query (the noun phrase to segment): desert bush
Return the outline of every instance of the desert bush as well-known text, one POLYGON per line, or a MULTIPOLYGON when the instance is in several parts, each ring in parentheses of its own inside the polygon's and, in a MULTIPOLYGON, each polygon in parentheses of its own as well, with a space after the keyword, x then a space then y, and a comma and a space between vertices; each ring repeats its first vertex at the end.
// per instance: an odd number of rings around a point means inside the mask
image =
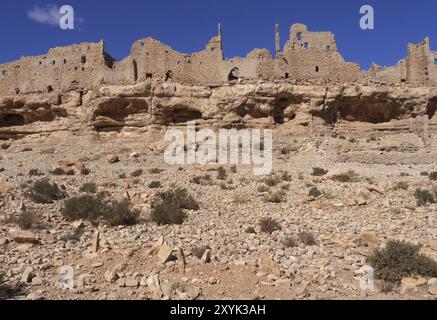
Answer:
POLYGON ((267 192, 271 189, 266 185, 264 184, 259 184, 257 188, 258 192, 262 193, 267 192))
POLYGON ((256 234, 256 231, 254 227, 250 226, 246 228, 245 232, 249 234, 256 234))
POLYGON ((35 176, 43 176, 44 174, 38 171, 40 170, 37 169, 30 169, 29 172, 29 174, 28 174, 30 177, 35 176))
POLYGON ((263 195, 263 196, 262 200, 266 203, 280 203, 285 201, 285 194, 284 190, 274 190, 276 191, 271 191, 268 193, 263 195))
POLYGON ((406 177, 410 176, 410 174, 405 172, 401 172, 400 175, 400 177, 406 177))
POLYGON ((430 179, 434 181, 437 180, 437 171, 433 171, 435 172, 428 173, 430 174, 428 175, 430 179))
POLYGON ((272 234, 273 232, 278 231, 282 229, 281 225, 275 220, 269 217, 270 218, 263 218, 260 222, 261 231, 265 233, 267 233, 272 234))
POLYGON ((143 170, 142 169, 138 169, 136 170, 131 173, 131 177, 139 177, 143 174, 143 170))
POLYGON ((139 210, 132 209, 130 201, 126 199, 119 201, 113 201, 109 203, 106 207, 102 218, 111 226, 117 226, 121 225, 130 226, 137 224, 139 220, 140 214, 139 210))
POLYGON ((436 203, 436 201, 434 193, 425 189, 421 189, 419 188, 415 190, 414 196, 415 198, 418 206, 424 206, 428 203, 432 203, 430 204, 436 203))
POLYGON ((158 168, 153 168, 149 170, 149 173, 154 174, 159 174, 163 171, 165 170, 158 168))
POLYGON ((286 237, 282 242, 284 246, 284 247, 288 248, 292 248, 297 246, 298 245, 296 241, 291 237, 286 237))
POLYGON ((183 209, 192 210, 198 210, 199 206, 197 202, 189 195, 186 189, 178 188, 158 193, 152 203, 151 219, 159 225, 179 224, 183 223, 187 216, 183 209))
POLYGON ((404 181, 398 181, 400 182, 396 182, 393 186, 393 190, 406 190, 404 191, 408 190, 409 187, 408 182, 404 181))
POLYGON ((225 180, 227 176, 226 170, 221 166, 220 166, 217 171, 217 179, 220 180, 225 180))
POLYGON ((344 183, 350 182, 354 182, 358 180, 358 176, 354 171, 350 170, 346 173, 340 174, 332 177, 332 180, 344 183))
POLYGON ((35 212, 29 211, 24 211, 22 212, 21 212, 17 219, 17 223, 19 227, 23 230, 26 230, 38 227, 41 223, 39 216, 34 213, 35 212))
POLYGON ((67 242, 69 241, 76 242, 80 241, 80 239, 84 232, 84 228, 81 226, 80 226, 76 228, 75 229, 73 232, 63 236, 62 238, 61 236, 61 241, 67 242))
POLYGON ((192 255, 197 258, 200 259, 202 258, 204 254, 207 249, 205 246, 201 245, 200 245, 192 248, 192 255))
POLYGON ((271 176, 264 177, 261 181, 267 185, 267 186, 272 187, 276 186, 277 185, 281 182, 281 177, 274 175, 269 175, 271 176))
POLYGON ((304 244, 308 246, 312 246, 316 244, 317 243, 315 238, 313 234, 309 232, 305 231, 304 232, 300 232, 298 235, 300 241, 304 244))
POLYGON ((191 182, 198 185, 208 186, 213 184, 212 180, 210 175, 207 174, 203 176, 196 176, 191 179, 191 182))
POLYGON ((54 183, 52 185, 47 179, 43 179, 35 182, 28 188, 25 194, 31 200, 36 203, 43 204, 49 204, 54 202, 54 201, 63 199, 65 196, 64 192, 54 183))
POLYGON ((82 219, 87 220, 93 223, 96 223, 98 219, 104 215, 107 208, 106 204, 103 202, 104 198, 100 193, 96 196, 90 195, 89 194, 71 198, 64 201, 64 206, 61 211, 64 218, 69 221, 73 221, 82 219))
POLYGON ((152 181, 148 186, 150 187, 148 188, 155 189, 161 188, 161 182, 159 181, 152 181))
POLYGON ((288 148, 281 148, 280 153, 282 155, 286 155, 290 154, 290 149, 288 148))
POLYGON ((437 277, 437 262, 418 253, 421 248, 420 246, 398 241, 388 241, 385 248, 376 250, 367 258, 367 262, 375 269, 375 278, 389 282, 399 283, 404 277, 414 276, 433 277, 437 277))
POLYGON ((64 206, 61 212, 63 216, 66 220, 72 221, 81 219, 90 221, 91 223, 96 224, 99 220, 103 220, 112 226, 123 225, 133 225, 137 223, 139 219, 139 211, 131 209, 131 205, 128 200, 105 202, 104 199, 107 194, 100 193, 95 196, 89 195, 85 195, 68 199, 64 201, 64 206))
POLYGON ((311 188, 308 194, 309 196, 313 196, 315 198, 321 197, 322 193, 317 187, 312 187, 314 188, 311 188))
POLYGON ((292 178, 290 174, 286 171, 283 171, 281 176, 282 180, 283 181, 284 181, 288 182, 292 180, 292 178))
POLYGON ((328 172, 329 171, 319 167, 314 167, 313 169, 312 176, 323 176, 327 174, 328 172))
POLYGON ((234 165, 230 168, 230 172, 234 174, 237 173, 237 169, 236 165, 234 165))
POLYGON ((79 191, 83 193, 87 193, 94 194, 97 192, 97 185, 95 183, 91 182, 89 183, 85 183, 80 187, 79 191))
POLYGON ((126 179, 127 178, 126 173, 122 172, 123 173, 119 173, 118 176, 119 179, 126 179))

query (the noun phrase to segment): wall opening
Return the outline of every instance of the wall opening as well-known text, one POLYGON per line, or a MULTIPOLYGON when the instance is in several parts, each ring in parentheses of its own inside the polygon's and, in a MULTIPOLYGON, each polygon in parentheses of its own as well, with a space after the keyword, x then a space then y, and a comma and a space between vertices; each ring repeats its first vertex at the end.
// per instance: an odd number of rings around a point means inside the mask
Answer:
POLYGON ((63 61, 65 65, 67 62, 67 60, 65 59, 63 61))
POLYGON ((276 101, 273 111, 272 117, 273 117, 274 122, 277 124, 284 124, 285 120, 285 109, 289 106, 290 102, 287 98, 283 97, 276 101))
POLYGON ((146 73, 146 79, 152 79, 153 78, 153 74, 151 73, 146 73))
POLYGON ((202 119, 202 113, 199 111, 179 108, 175 108, 172 112, 165 114, 167 121, 167 123, 177 124, 181 124, 186 123, 190 121, 198 120, 202 119))
POLYGON ((56 61, 54 59, 52 62, 52 65, 55 65, 56 63, 56 61))
POLYGON ((132 61, 133 69, 133 73, 134 81, 137 82, 138 78, 138 68, 136 60, 135 59, 132 61))
POLYGON ((326 51, 331 51, 331 46, 327 45, 329 46, 326 46, 326 51))
POLYGON ((316 72, 319 72, 319 66, 316 66, 315 69, 316 72))
POLYGON ((85 55, 84 55, 82 56, 81 57, 81 63, 84 64, 86 63, 87 59, 85 55))
POLYGON ((301 41, 302 39, 302 33, 300 32, 298 32, 296 36, 297 41, 301 41))
POLYGON ((307 42, 304 43, 304 48, 307 49, 309 48, 309 43, 307 42))
POLYGON ((239 78, 239 69, 236 67, 234 67, 230 72, 228 76, 228 80, 229 82, 233 81, 237 81, 239 78))
POLYGON ((437 101, 433 101, 435 102, 432 102, 427 106, 426 113, 427 114, 429 119, 432 119, 435 115, 437 111, 437 101))
POLYGON ((166 72, 165 77, 165 81, 168 82, 166 81, 171 81, 173 78, 173 74, 171 70, 170 70, 166 72))
POLYGON ((53 91, 53 89, 52 85, 48 85, 50 86, 47 86, 47 92, 49 92, 49 93, 53 91))
POLYGON ((24 117, 18 114, 7 114, 2 117, 1 118, 0 125, 3 126, 7 127, 24 125, 25 124, 25 120, 24 117))
POLYGON ((284 78, 287 79, 289 79, 289 73, 285 73, 285 74, 284 78))

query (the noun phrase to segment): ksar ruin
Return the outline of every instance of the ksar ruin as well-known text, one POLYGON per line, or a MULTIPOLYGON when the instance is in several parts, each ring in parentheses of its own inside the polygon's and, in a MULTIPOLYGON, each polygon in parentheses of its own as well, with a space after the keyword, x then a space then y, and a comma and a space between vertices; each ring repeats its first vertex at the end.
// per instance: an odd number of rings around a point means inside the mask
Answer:
POLYGON ((304 24, 294 24, 282 49, 278 24, 271 35, 277 46, 274 54, 265 49, 255 49, 245 57, 224 58, 225 37, 220 28, 201 53, 182 54, 149 37, 135 42, 128 57, 118 62, 107 52, 103 41, 50 49, 47 54, 0 65, 0 299, 136 299, 143 300, 246 299, 435 299, 437 295, 437 64, 437 52, 430 49, 430 40, 408 45, 405 58, 393 67, 374 66, 364 72, 358 64, 344 61, 331 32, 311 32, 304 24), (221 165, 216 161, 203 165, 168 165, 162 156, 167 146, 164 136, 168 129, 184 128, 194 120, 198 129, 271 129, 273 133, 273 173, 263 177, 254 176, 251 165, 221 165))

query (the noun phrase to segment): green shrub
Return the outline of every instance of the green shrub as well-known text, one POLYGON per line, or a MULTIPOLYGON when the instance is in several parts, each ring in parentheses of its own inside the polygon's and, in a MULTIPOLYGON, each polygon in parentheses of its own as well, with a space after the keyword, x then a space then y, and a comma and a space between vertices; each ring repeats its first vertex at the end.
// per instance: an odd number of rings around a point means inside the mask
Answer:
POLYGON ((92 183, 85 183, 80 187, 79 191, 83 193, 87 193, 94 194, 97 192, 97 185, 95 183, 91 182, 92 183))
POLYGON ((402 278, 412 276, 437 277, 437 262, 429 258, 419 254, 420 248, 422 247, 411 244, 398 241, 389 241, 384 249, 376 250, 367 258, 367 262, 375 269, 375 278, 389 282, 400 282, 402 278))
POLYGON ((432 203, 430 204, 436 203, 436 200, 434 195, 433 192, 423 189, 417 188, 414 194, 414 196, 415 198, 418 206, 424 206, 428 203, 432 203))
POLYGON ((28 187, 28 189, 25 194, 31 200, 36 203, 43 204, 49 204, 54 202, 54 201, 63 199, 65 196, 64 192, 54 183, 52 184, 46 179, 35 181, 32 186, 28 187))
POLYGON ((313 169, 312 176, 323 176, 327 174, 328 172, 329 171, 319 167, 314 167, 313 169))
POLYGON ((300 241, 304 244, 308 246, 312 246, 317 244, 315 243, 317 243, 313 234, 309 232, 305 231, 304 232, 300 232, 298 235, 300 241))
POLYGON ((187 216, 183 209, 192 210, 198 210, 199 206, 197 202, 189 195, 186 189, 178 188, 158 193, 152 203, 151 219, 159 225, 163 225, 182 224, 187 216))
POLYGON ((161 187, 161 182, 159 181, 153 181, 149 184, 149 188, 154 189, 162 188, 161 187))
POLYGON ((273 232, 278 231, 282 229, 281 225, 275 220, 269 217, 270 218, 263 218, 260 222, 261 231, 265 233, 267 233, 272 234, 273 232))

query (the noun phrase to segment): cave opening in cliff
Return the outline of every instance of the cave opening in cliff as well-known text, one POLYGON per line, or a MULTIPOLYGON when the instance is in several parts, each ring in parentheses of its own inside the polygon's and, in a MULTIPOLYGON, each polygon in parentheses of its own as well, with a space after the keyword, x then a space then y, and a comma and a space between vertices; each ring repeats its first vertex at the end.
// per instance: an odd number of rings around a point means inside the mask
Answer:
POLYGON ((290 101, 287 97, 282 97, 277 100, 274 106, 274 107, 272 115, 273 119, 276 124, 284 124, 285 120, 285 109, 290 105, 290 101))
POLYGON ((167 123, 172 124, 183 124, 192 121, 201 120, 202 118, 202 113, 199 111, 194 110, 190 110, 186 108, 177 108, 170 112, 166 113, 166 115, 167 123))
POLYGON ((0 119, 0 126, 9 127, 16 126, 20 126, 25 124, 25 120, 24 117, 18 114, 5 114, 7 115, 3 115, 0 119))
POLYGON ((228 81, 231 82, 237 81, 239 78, 239 69, 236 67, 234 67, 230 72, 228 76, 228 81))
POLYGON ((433 101, 427 106, 426 113, 427 114, 429 119, 432 119, 435 115, 437 111, 437 101, 433 101))

